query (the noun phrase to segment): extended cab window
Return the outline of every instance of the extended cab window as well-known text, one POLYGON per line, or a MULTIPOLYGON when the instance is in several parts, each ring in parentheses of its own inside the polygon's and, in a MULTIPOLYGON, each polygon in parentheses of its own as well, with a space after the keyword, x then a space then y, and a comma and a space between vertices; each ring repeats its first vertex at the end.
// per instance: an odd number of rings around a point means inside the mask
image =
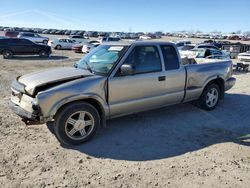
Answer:
POLYGON ((170 45, 162 45, 161 48, 164 60, 165 66, 165 70, 172 70, 179 69, 179 59, 176 51, 174 47, 170 45))
POLYGON ((133 50, 129 55, 125 61, 124 64, 129 64, 133 66, 136 74, 142 73, 157 72, 162 70, 161 62, 157 47, 155 46, 136 46, 133 50))

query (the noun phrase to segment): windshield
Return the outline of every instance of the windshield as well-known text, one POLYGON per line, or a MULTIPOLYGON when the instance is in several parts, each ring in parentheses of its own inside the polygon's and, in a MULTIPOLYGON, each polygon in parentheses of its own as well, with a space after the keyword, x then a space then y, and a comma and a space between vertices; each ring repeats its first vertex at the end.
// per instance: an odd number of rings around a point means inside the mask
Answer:
POLYGON ((77 62, 75 66, 78 68, 82 69, 86 69, 94 73, 108 74, 109 72, 116 62, 122 55, 127 47, 125 46, 106 45, 102 45, 92 50, 89 54, 84 56, 81 60, 77 62))

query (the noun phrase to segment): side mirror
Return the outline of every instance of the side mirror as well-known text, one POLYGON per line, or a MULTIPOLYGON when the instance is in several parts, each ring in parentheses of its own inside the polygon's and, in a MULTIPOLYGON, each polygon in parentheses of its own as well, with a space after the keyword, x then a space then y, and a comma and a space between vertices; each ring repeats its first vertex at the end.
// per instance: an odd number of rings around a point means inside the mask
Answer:
POLYGON ((120 68, 120 74, 121 76, 132 75, 135 73, 134 67, 130 64, 123 64, 120 68))

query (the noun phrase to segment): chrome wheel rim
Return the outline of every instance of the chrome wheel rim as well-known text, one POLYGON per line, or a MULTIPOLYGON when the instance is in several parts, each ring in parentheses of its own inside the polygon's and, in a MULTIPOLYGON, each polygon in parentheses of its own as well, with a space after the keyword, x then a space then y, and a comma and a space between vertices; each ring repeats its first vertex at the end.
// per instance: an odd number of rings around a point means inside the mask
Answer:
POLYGON ((209 90, 206 97, 206 102, 207 106, 211 108, 212 107, 213 107, 217 104, 219 96, 218 90, 215 88, 213 88, 209 90))
POLYGON ((85 138, 93 131, 94 127, 94 119, 92 115, 89 112, 85 111, 79 111, 74 113, 66 120, 65 127, 65 131, 68 137, 74 140, 80 140, 85 138))

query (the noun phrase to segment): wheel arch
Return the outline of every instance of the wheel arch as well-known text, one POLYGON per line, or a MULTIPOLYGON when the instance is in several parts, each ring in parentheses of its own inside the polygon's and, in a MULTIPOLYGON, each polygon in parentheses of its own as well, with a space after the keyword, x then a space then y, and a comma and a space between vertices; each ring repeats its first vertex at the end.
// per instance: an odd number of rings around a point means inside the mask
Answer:
POLYGON ((100 116, 101 124, 101 125, 105 127, 106 125, 106 113, 104 108, 102 104, 96 99, 89 97, 88 98, 78 99, 66 102, 66 103, 60 105, 55 109, 54 110, 54 116, 52 117, 55 117, 58 112, 59 112, 64 108, 67 106, 71 105, 75 103, 81 103, 83 102, 88 103, 94 107, 98 112, 100 116))
POLYGON ((220 90, 220 98, 222 99, 224 98, 225 88, 225 83, 224 79, 218 76, 217 78, 214 78, 210 80, 206 83, 204 88, 203 91, 204 91, 207 86, 211 84, 215 84, 219 86, 220 90))
POLYGON ((8 48, 4 48, 6 49, 2 49, 0 50, 0 54, 1 54, 5 51, 7 50, 12 52, 14 54, 13 50, 12 50, 8 48))

